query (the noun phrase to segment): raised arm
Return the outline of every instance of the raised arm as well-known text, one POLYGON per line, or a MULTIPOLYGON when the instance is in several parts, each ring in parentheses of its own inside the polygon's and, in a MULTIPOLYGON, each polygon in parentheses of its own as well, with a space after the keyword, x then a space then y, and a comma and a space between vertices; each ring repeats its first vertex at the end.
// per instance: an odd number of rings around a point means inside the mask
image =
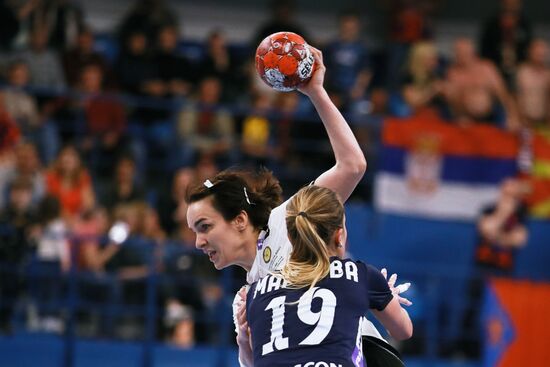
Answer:
POLYGON ((331 168, 319 176, 315 181, 316 185, 325 187, 337 192, 341 199, 345 202, 349 197, 363 176, 365 172, 367 164, 363 153, 350 127, 340 112, 332 102, 323 86, 324 78, 326 69, 323 63, 321 51, 310 46, 312 52, 315 58, 316 65, 312 79, 306 85, 302 86, 299 90, 310 98, 322 121, 326 130, 335 156, 336 164, 331 168))

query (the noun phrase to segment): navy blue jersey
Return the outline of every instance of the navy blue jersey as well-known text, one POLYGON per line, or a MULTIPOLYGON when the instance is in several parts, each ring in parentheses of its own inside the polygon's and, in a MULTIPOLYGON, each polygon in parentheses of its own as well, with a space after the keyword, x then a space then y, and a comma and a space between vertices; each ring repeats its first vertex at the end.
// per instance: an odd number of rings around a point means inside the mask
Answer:
POLYGON ((361 344, 361 326, 364 316, 368 309, 383 310, 393 297, 384 277, 376 268, 358 261, 342 260, 335 257, 331 259, 330 274, 312 288, 288 289, 284 280, 278 275, 269 275, 252 284, 247 295, 247 318, 251 331, 255 367, 303 367, 308 366, 347 367, 364 365, 361 344))

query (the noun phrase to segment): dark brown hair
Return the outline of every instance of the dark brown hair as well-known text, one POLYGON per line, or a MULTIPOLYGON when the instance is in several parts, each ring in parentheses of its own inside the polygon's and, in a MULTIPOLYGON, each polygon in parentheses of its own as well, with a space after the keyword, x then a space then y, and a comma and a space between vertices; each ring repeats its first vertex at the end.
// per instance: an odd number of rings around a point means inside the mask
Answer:
POLYGON ((227 222, 233 219, 242 211, 247 212, 251 222, 255 228, 260 229, 266 227, 272 209, 281 204, 282 200, 282 189, 279 182, 275 177, 272 172, 262 167, 260 170, 256 171, 241 169, 230 169, 220 172, 214 177, 210 179, 212 186, 208 188, 203 182, 193 187, 187 192, 186 199, 187 203, 190 204, 207 198, 211 198, 213 206, 223 217, 227 222))

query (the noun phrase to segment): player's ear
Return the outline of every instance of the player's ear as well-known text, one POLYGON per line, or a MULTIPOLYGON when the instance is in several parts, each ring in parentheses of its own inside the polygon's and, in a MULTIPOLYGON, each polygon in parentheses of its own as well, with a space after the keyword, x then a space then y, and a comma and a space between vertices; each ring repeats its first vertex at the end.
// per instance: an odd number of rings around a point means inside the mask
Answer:
POLYGON ((344 237, 344 232, 343 228, 339 228, 334 232, 333 239, 333 243, 337 248, 345 246, 344 245, 345 240, 344 237))
POLYGON ((236 229, 240 232, 244 231, 248 225, 249 223, 249 217, 247 212, 243 210, 232 220, 232 222, 236 229))

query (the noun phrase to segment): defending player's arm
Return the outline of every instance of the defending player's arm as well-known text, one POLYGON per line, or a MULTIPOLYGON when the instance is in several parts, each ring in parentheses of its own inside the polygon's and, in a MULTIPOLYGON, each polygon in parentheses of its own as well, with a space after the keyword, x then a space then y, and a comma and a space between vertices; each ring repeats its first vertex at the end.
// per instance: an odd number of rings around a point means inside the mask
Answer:
POLYGON ((401 340, 407 339, 412 336, 413 330, 412 322, 406 310, 401 305, 398 295, 394 295, 388 284, 384 275, 377 269, 370 265, 367 265, 367 273, 369 296, 371 311, 387 330, 394 339, 401 340))
POLYGON ((376 318, 383 324, 393 338, 397 340, 404 340, 410 338, 413 332, 413 325, 407 312, 400 304, 396 296, 389 303, 382 311, 375 310, 371 310, 376 318))
POLYGON ((233 303, 233 311, 234 321, 236 328, 237 336, 236 340, 239 348, 239 363, 241 367, 253 367, 253 354, 250 339, 250 333, 246 313, 246 299, 248 287, 244 286, 237 293, 233 303))
POLYGON ((326 68, 323 63, 321 51, 311 47, 316 63, 316 69, 310 81, 299 89, 300 91, 308 96, 315 107, 325 127, 335 156, 336 164, 330 169, 322 174, 315 180, 315 184, 321 186, 331 189, 338 193, 339 197, 345 202, 349 197, 363 176, 367 165, 364 155, 351 129, 340 112, 332 102, 323 86, 324 77, 326 68))

